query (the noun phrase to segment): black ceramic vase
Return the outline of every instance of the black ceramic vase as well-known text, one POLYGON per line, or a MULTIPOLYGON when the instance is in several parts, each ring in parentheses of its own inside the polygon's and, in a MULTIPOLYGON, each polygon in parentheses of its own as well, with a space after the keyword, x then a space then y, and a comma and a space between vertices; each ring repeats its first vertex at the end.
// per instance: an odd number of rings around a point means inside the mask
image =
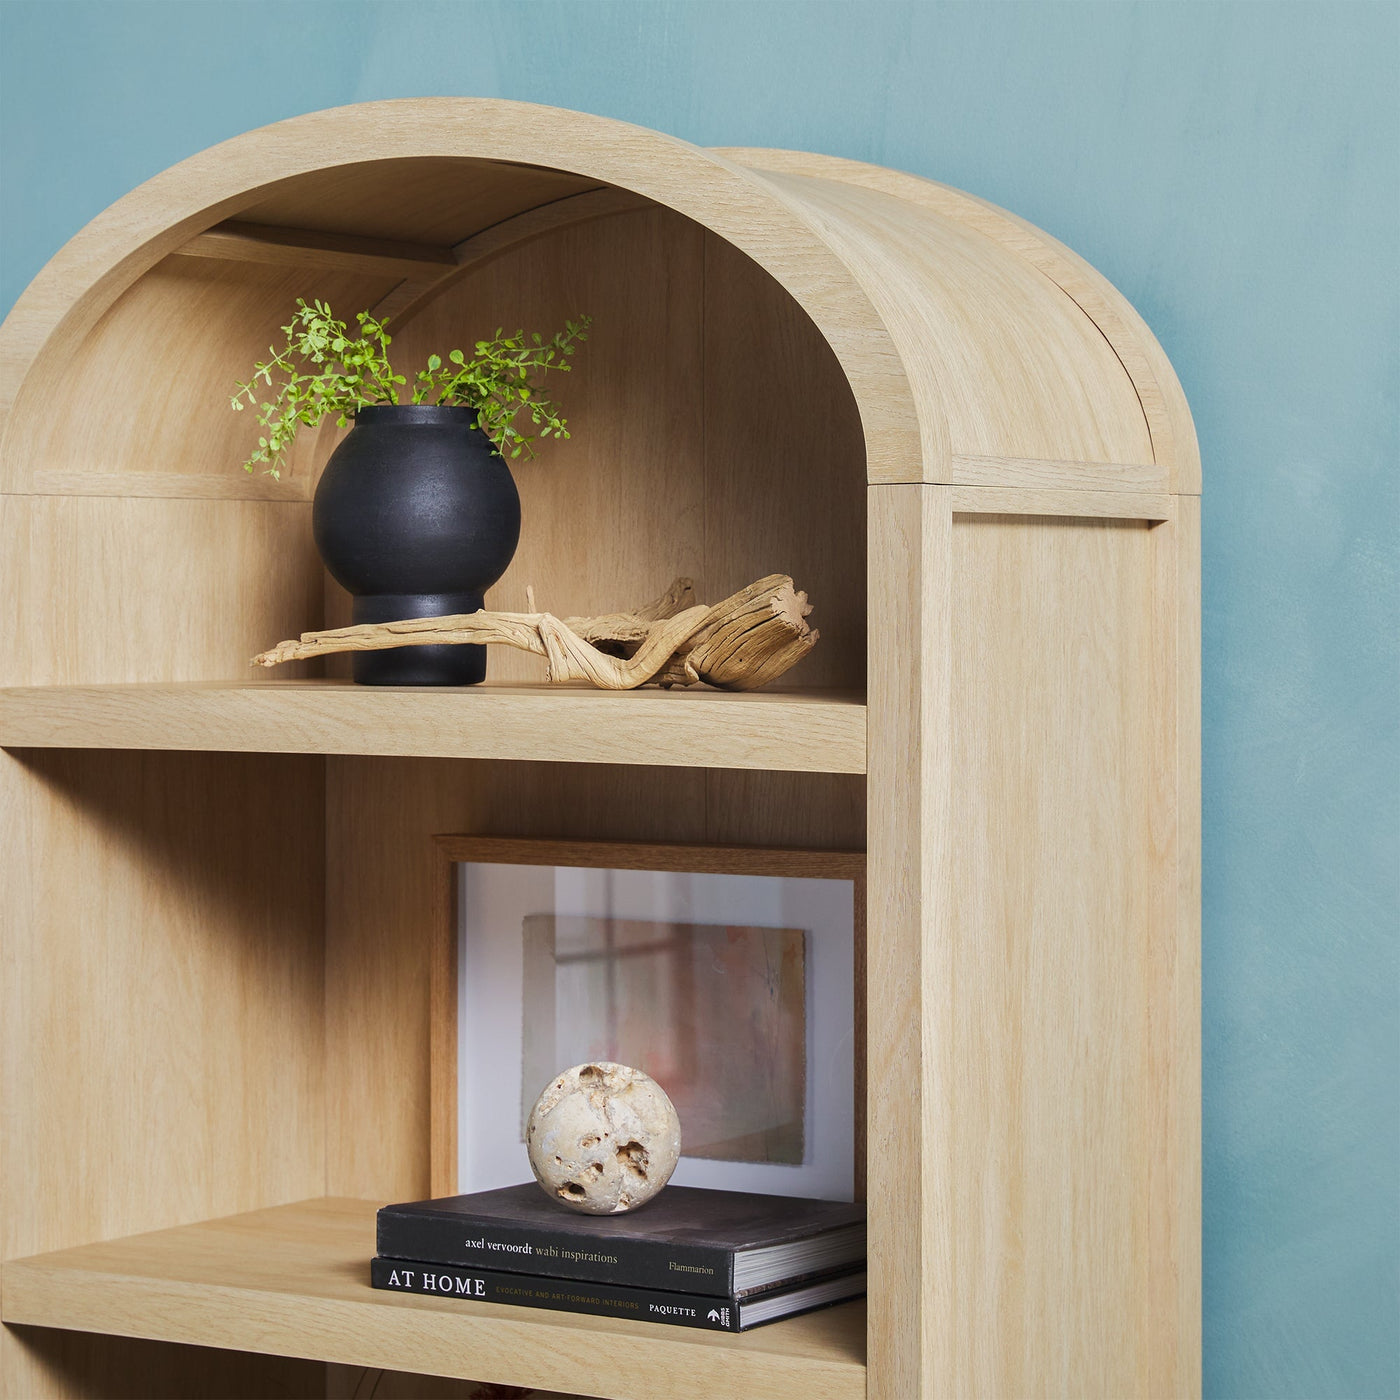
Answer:
MULTIPOLYGON (((312 508, 315 544, 330 574, 353 595, 353 622, 374 623, 481 610, 484 592, 505 572, 519 542, 520 502, 509 468, 476 425, 473 409, 416 405, 367 407, 358 413, 353 429, 331 457, 319 481, 312 508)), ((353 676, 357 683, 384 685, 469 685, 485 679, 486 646, 410 646, 353 654, 353 676)))

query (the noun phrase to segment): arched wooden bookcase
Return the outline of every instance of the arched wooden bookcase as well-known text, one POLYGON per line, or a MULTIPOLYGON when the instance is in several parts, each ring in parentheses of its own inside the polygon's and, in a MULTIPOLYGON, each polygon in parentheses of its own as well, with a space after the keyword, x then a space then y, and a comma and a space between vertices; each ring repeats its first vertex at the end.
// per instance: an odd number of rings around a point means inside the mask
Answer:
POLYGON ((37 277, 3 327, 0 699, 4 937, 3 1368, 8 1394, 324 1394, 326 1360, 629 1397, 1193 1396, 1199 1389, 1198 453, 1181 388, 1147 327, 1105 279, 1037 229, 970 196, 918 178, 844 160, 766 149, 710 151, 609 119, 503 101, 441 99, 370 104, 300 117, 222 144, 145 183, 78 234, 37 277), (400 1199, 451 1186, 432 1177, 432 834, 448 831, 867 849, 869 1300, 729 1339, 582 1318, 461 1311, 366 1291, 367 1209, 321 1198, 400 1199), (345 616, 309 544, 309 494, 335 434, 307 443, 281 484, 240 472, 251 422, 225 403, 298 294, 392 312, 407 360, 504 324, 544 327, 589 310, 596 332, 567 387, 575 438, 520 472, 526 535, 494 605, 601 611, 650 596, 682 572, 708 597, 780 568, 811 592, 824 641, 776 695, 546 692, 527 658, 494 658, 491 682, 470 692, 367 692, 330 675, 253 682, 247 658, 274 640, 345 616))

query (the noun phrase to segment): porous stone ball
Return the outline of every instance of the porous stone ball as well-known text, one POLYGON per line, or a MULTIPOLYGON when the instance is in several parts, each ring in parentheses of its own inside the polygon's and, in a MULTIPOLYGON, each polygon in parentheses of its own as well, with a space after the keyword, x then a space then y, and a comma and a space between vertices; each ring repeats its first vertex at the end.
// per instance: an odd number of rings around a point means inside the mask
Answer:
POLYGON ((613 1062, 592 1062, 572 1068, 553 1079, 537 1100, 527 1122, 526 1141, 532 1169, 543 1190, 577 1211, 593 1214, 623 1213, 648 1202, 664 1187, 675 1169, 682 1145, 679 1118, 665 1091, 644 1072, 613 1062))

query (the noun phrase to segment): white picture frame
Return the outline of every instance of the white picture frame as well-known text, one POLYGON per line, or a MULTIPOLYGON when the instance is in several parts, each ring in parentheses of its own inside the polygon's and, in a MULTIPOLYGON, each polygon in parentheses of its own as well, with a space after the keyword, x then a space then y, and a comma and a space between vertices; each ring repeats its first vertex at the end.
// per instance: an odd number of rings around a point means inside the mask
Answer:
POLYGON ((679 1184, 834 1200, 853 1200, 861 1192, 863 1149, 863 935, 864 857, 858 853, 798 852, 709 847, 518 841, 499 838, 439 838, 453 866, 449 887, 455 935, 454 1004, 440 1008, 451 1022, 452 1045, 436 1047, 435 1054, 450 1055, 455 1102, 434 1116, 452 1129, 434 1132, 435 1147, 452 1161, 434 1163, 434 1182, 456 1194, 490 1189, 532 1179, 520 1129, 526 1060, 525 921, 551 914, 566 920, 650 920, 661 926, 735 929, 736 935, 785 931, 789 950, 794 931, 802 932, 802 1035, 805 1043, 800 1160, 737 1160, 683 1155, 671 1180, 679 1184))

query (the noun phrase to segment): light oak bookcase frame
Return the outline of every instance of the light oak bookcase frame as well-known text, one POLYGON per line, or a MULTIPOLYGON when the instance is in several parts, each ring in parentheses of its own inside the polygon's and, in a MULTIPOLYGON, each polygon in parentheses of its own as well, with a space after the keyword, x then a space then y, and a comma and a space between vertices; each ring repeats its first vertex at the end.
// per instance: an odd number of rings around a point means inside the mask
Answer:
POLYGON ((418 1369, 620 1397, 1192 1396, 1199 1393, 1199 459, 1185 398, 1159 346, 1129 304, 1081 259, 1015 216, 925 179, 834 158, 767 150, 711 151, 597 116, 492 100, 431 98, 317 112, 227 142, 158 176, 96 218, 39 274, 0 330, 0 847, 4 1047, 0 1147, 0 1370, 7 1395, 325 1393, 325 1362, 418 1369), (432 833, 855 849, 867 854, 869 1301, 728 1339, 675 1337, 667 1329, 369 1295, 356 1267, 373 1202, 424 1195, 431 1181, 430 969, 437 889, 432 833), (405 358, 505 322, 543 327, 581 309, 599 320, 567 395, 576 437, 520 476, 527 532, 492 604, 596 612, 651 596, 682 572, 708 597, 780 568, 812 592, 824 640, 775 696, 603 696, 543 690, 528 658, 501 658, 479 692, 367 694, 329 675, 249 685, 247 658, 271 641, 346 616, 309 545, 309 497, 336 432, 305 443, 282 483, 239 473, 248 424, 222 406, 297 294, 394 313, 405 358))

